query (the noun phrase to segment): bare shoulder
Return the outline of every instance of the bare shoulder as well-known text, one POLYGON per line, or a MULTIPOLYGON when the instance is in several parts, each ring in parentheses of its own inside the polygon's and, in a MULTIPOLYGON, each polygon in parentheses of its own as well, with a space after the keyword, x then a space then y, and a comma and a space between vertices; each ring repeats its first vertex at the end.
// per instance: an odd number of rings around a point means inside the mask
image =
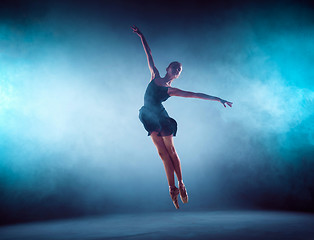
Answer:
POLYGON ((152 77, 151 81, 154 81, 156 85, 161 86, 163 86, 162 81, 162 79, 159 74, 155 74, 157 75, 152 75, 152 77))

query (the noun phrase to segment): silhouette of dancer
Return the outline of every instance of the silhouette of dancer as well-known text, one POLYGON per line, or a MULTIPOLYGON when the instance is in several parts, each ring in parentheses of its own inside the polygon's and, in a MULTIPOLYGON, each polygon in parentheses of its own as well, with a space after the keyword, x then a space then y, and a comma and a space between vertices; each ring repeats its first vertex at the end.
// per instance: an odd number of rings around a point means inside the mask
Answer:
POLYGON ((180 160, 174 146, 173 138, 176 134, 177 128, 177 124, 175 120, 169 116, 162 104, 162 102, 167 100, 171 96, 176 96, 188 98, 197 98, 221 102, 226 108, 226 104, 231 107, 233 103, 216 97, 201 93, 190 92, 171 87, 171 82, 179 77, 182 70, 182 64, 178 62, 173 62, 166 68, 167 74, 163 77, 160 76, 159 72, 154 63, 151 51, 144 36, 136 26, 131 26, 132 30, 140 37, 146 54, 151 75, 151 79, 147 87, 144 97, 144 106, 139 111, 139 117, 152 140, 157 149, 159 155, 163 162, 169 186, 169 192, 174 205, 177 209, 179 208, 178 199, 179 194, 183 203, 188 203, 188 195, 182 178, 182 174, 180 160), (174 173, 177 175, 179 190, 175 184, 174 173))

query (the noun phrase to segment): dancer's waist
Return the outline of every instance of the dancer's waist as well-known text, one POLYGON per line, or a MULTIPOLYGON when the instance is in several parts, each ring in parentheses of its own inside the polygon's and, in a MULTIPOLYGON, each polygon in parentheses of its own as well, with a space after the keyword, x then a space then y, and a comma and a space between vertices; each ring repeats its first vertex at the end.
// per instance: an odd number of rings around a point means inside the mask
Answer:
POLYGON ((152 111, 158 113, 158 112, 165 111, 165 109, 162 104, 158 105, 156 105, 144 104, 144 106, 140 109, 152 111))

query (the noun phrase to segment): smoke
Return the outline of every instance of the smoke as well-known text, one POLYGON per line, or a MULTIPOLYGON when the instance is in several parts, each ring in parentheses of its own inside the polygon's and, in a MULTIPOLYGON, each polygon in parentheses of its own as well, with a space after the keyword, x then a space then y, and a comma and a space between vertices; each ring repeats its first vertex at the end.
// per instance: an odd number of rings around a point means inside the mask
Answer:
POLYGON ((178 133, 174 143, 182 162, 183 176, 192 200, 188 208, 259 207, 297 209, 310 210, 313 191, 311 174, 314 138, 313 113, 313 92, 311 63, 314 55, 313 39, 312 10, 296 4, 292 5, 256 8, 255 4, 242 7, 232 6, 226 10, 217 4, 215 15, 206 14, 206 7, 198 12, 191 24, 187 24, 181 14, 188 12, 186 2, 170 26, 167 20, 147 19, 141 9, 134 12, 125 10, 129 5, 96 2, 89 7, 82 1, 80 5, 48 3, 28 12, 24 18, 16 14, 1 22, 0 83, 0 157, 2 213, 10 220, 44 218, 116 211, 130 211, 172 209, 162 163, 153 144, 138 119, 138 109, 142 106, 144 92, 150 77, 145 55, 139 39, 128 27, 137 21, 151 47, 156 65, 161 74, 165 74, 165 69, 171 61, 180 61, 183 65, 182 76, 172 84, 184 90, 207 93, 234 102, 233 108, 226 109, 219 103, 196 99, 170 98, 165 104, 167 111, 178 123, 178 133), (20 214, 21 209, 29 209, 24 216, 20 214), (118 13, 125 13, 124 18, 119 18, 118 13))

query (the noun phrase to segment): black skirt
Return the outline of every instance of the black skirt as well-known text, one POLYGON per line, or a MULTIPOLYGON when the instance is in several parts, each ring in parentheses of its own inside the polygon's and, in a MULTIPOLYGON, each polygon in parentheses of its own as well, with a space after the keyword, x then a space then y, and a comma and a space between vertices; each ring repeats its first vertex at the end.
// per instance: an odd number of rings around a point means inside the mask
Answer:
POLYGON ((139 111, 139 118, 147 132, 149 137, 153 131, 158 132, 158 136, 169 136, 171 135, 176 136, 177 128, 177 123, 173 118, 169 117, 168 113, 167 112, 164 108, 160 110, 156 111, 155 109, 155 111, 147 107, 143 106, 139 111))

